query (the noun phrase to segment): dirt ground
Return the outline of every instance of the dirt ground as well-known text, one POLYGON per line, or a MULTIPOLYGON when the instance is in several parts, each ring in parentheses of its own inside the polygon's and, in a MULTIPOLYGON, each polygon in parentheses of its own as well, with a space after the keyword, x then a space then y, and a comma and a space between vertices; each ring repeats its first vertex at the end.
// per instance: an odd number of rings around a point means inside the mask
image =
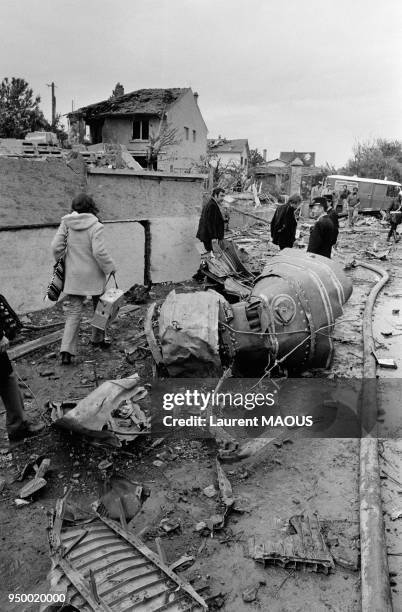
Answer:
MULTIPOLYGON (((195 532, 195 525, 221 511, 216 498, 209 499, 201 492, 205 487, 217 483, 215 460, 216 448, 212 442, 183 440, 152 446, 154 440, 143 437, 122 450, 90 447, 84 439, 50 427, 41 435, 9 450, 5 431, 4 412, 0 412, 0 474, 8 481, 0 496, 0 581, 1 587, 0 610, 23 610, 23 606, 12 608, 7 602, 7 593, 30 593, 47 592, 46 575, 50 567, 47 538, 47 510, 54 507, 55 501, 71 486, 71 498, 87 511, 104 490, 104 474, 98 466, 104 458, 112 462, 114 471, 149 487, 150 493, 132 527, 154 551, 160 519, 168 517, 180 520, 180 529, 162 538, 169 564, 185 554, 194 556, 194 564, 179 573, 197 587, 201 584, 208 587, 201 595, 209 598, 210 608, 236 612, 252 609, 286 612, 314 611, 353 612, 360 610, 360 574, 358 568, 359 522, 358 476, 359 472, 359 441, 355 439, 295 439, 277 445, 256 468, 249 471, 240 469, 234 464, 225 468, 235 495, 242 500, 243 513, 231 513, 224 529, 208 534, 195 532), (324 535, 336 562, 334 571, 328 575, 260 565, 246 555, 249 537, 265 537, 277 522, 302 513, 318 515, 324 535), (17 509, 14 502, 21 484, 14 479, 32 454, 45 454, 51 461, 51 470, 46 477, 47 485, 29 505, 17 509), (247 588, 257 586, 254 601, 244 602, 242 595, 247 588), (160 466, 153 465, 155 460, 162 461, 160 466)), ((112 327, 113 345, 109 350, 93 349, 89 343, 89 303, 81 335, 81 355, 72 367, 63 367, 59 364, 57 343, 15 361, 15 368, 20 378, 28 415, 51 424, 46 402, 82 398, 95 388, 96 381, 121 378, 137 372, 144 384, 152 381, 152 359, 146 346, 127 359, 124 351, 142 328, 147 305, 119 317, 112 327)), ((335 328, 335 357, 330 371, 306 372, 305 376, 362 378, 362 344, 361 325, 365 299, 376 279, 374 274, 357 267, 350 269, 355 290, 335 328)), ((399 245, 393 245, 386 260, 378 263, 390 271, 392 278, 379 300, 374 327, 379 353, 397 360, 398 368, 402 367, 401 338, 395 335, 398 328, 397 307, 402 296, 402 275, 398 272, 402 251, 399 245), (385 325, 394 329, 393 337, 384 337, 381 333, 385 325)), ((378 221, 370 220, 351 233, 343 226, 334 258, 342 262, 354 255, 368 260, 366 249, 384 250, 386 230, 378 221)), ((274 248, 266 239, 267 229, 257 224, 240 232, 234 231, 252 266, 258 270, 274 248)), ((41 325, 63 319, 62 307, 61 303, 52 309, 27 315, 31 323, 41 325)), ((391 510, 386 520, 388 544, 394 553, 401 552, 399 519, 390 520, 391 510)), ((396 474, 400 466, 401 450, 396 441, 386 442, 384 456, 396 474)), ((398 582, 401 569, 398 554, 392 560, 394 611, 402 611, 398 582)), ((388 479, 384 510, 400 505, 401 486, 388 479)), ((164 284, 152 288, 147 303, 165 297, 174 285, 164 284)), ((381 402, 391 412, 397 409, 385 386, 381 402)), ((200 285, 190 282, 174 286, 178 290, 200 290, 200 285)), ((40 332, 29 331, 18 342, 39 337, 40 332)), ((394 378, 398 371, 387 370, 385 376, 394 378)), ((306 242, 307 228, 302 229, 301 243, 306 242)), ((145 409, 152 410, 149 400, 144 402, 145 409)))

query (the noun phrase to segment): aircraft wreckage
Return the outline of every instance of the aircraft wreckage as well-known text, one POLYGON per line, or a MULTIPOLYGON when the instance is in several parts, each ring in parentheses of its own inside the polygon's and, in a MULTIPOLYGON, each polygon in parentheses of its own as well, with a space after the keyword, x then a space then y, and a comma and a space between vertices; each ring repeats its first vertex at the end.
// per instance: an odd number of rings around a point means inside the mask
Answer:
POLYGON ((292 249, 285 249, 270 259, 257 279, 241 261, 233 243, 224 241, 214 252, 214 257, 205 259, 201 267, 207 278, 213 280, 218 291, 212 290, 178 294, 172 290, 158 311, 155 303, 149 309, 145 326, 149 344, 156 362, 165 366, 170 376, 198 376, 213 375, 225 366, 234 366, 240 375, 253 376, 279 365, 293 372, 319 367, 329 367, 334 349, 331 334, 336 320, 343 312, 343 306, 352 293, 352 284, 340 265, 325 257, 292 249))

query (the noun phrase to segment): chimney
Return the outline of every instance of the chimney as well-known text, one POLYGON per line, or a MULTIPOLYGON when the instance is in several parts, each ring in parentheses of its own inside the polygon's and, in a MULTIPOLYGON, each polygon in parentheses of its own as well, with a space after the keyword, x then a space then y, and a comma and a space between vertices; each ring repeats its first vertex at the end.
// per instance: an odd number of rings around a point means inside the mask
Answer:
POLYGON ((267 149, 263 149, 263 158, 265 162, 267 158, 267 149))
POLYGON ((115 87, 115 88, 112 92, 112 98, 116 98, 121 96, 124 95, 124 89, 123 85, 118 82, 115 87))
POLYGON ((198 99, 199 95, 198 92, 194 92, 194 98, 197 105, 198 103, 198 99))

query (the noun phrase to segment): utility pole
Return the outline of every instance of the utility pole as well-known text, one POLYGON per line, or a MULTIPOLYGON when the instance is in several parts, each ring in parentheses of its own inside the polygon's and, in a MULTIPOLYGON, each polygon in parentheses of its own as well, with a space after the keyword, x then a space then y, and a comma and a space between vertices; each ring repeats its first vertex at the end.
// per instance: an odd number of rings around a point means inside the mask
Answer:
POLYGON ((52 109, 52 127, 56 126, 55 125, 56 119, 56 108, 55 85, 53 81, 51 84, 47 84, 48 87, 51 87, 51 91, 52 109))

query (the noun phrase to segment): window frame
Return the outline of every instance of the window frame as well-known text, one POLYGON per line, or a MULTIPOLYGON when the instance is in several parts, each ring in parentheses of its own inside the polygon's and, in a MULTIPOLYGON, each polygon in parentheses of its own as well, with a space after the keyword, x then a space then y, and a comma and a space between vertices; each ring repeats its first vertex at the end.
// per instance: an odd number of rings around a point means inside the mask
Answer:
POLYGON ((134 119, 132 122, 132 140, 137 141, 148 141, 149 139, 149 119, 134 119), (135 124, 139 124, 139 137, 135 137, 134 134, 134 128, 135 124), (146 132, 147 136, 148 137, 144 138, 144 131, 146 132), (147 124, 145 131, 144 129, 144 124, 147 124))

